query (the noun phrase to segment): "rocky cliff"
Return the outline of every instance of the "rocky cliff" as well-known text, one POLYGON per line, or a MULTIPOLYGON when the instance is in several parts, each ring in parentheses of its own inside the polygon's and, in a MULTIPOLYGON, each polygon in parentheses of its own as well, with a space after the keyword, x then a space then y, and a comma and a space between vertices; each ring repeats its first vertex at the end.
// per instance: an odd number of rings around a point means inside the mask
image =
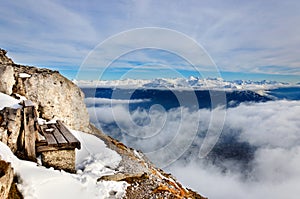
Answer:
MULTIPOLYGON (((127 188, 125 198, 203 198, 197 193, 185 188, 171 175, 155 167, 143 154, 132 149, 106 135, 89 123, 89 117, 84 102, 84 96, 81 90, 74 84, 56 71, 27 66, 18 65, 6 56, 6 51, 0 49, 0 92, 10 95, 16 98, 23 96, 34 102, 37 108, 39 117, 47 120, 56 119, 60 119, 72 129, 90 133, 95 135, 106 143, 107 147, 117 152, 122 158, 116 169, 117 172, 113 175, 103 176, 97 181, 126 181, 129 185, 127 188)), ((0 133, 11 132, 6 124, 0 133)), ((14 153, 15 147, 14 143, 10 143, 10 148, 14 153)), ((8 133, 7 140, 12 133, 8 133)), ((10 114, 8 110, 7 119, 10 114)))
POLYGON ((64 122, 72 128, 76 130, 89 131, 89 116, 83 100, 84 99, 84 95, 80 89, 72 82, 55 71, 33 67, 15 64, 11 59, 6 56, 6 51, 1 49, 0 50, 0 79, 4 81, 0 81, 0 92, 10 95, 18 96, 19 95, 24 96, 36 104, 41 118, 48 120, 59 118, 63 118, 64 122))

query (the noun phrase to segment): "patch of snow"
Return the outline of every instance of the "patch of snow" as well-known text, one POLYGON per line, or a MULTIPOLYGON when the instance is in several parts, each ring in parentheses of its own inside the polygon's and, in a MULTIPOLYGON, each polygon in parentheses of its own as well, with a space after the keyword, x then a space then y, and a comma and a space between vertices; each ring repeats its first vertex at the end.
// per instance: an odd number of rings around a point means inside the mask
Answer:
POLYGON ((38 123, 39 125, 43 125, 46 124, 46 120, 45 120, 42 118, 37 118, 38 123))
POLYGON ((26 73, 19 73, 19 77, 22 78, 30 78, 32 76, 26 73))
POLYGON ((71 130, 72 134, 80 141, 82 146, 81 149, 77 151, 76 160, 76 168, 81 170, 84 172, 94 176, 101 177, 105 175, 110 175, 116 172, 112 169, 116 169, 122 159, 120 155, 116 152, 108 148, 102 140, 98 138, 93 135, 82 133, 78 131, 71 130))
POLYGON ((0 110, 1 110, 6 107, 10 107, 14 108, 18 109, 16 108, 20 108, 23 106, 19 105, 20 101, 10 96, 0 92, 0 110))
POLYGON ((2 159, 8 162, 11 162, 15 172, 21 179, 18 187, 26 199, 50 199, 54 198, 61 199, 67 198, 80 199, 84 198, 95 199, 112 197, 115 198, 120 198, 123 196, 128 185, 126 182, 102 181, 97 182, 98 178, 104 175, 115 173, 113 169, 118 165, 122 158, 115 152, 106 147, 105 143, 96 137, 91 135, 76 131, 71 131, 81 142, 82 146, 81 150, 76 151, 76 162, 77 174, 72 174, 62 171, 55 170, 51 168, 48 169, 33 162, 20 160, 16 157, 14 155, 6 145, 0 142, 0 155, 2 159))
POLYGON ((51 124, 55 124, 57 120, 56 119, 52 119, 48 121, 46 121, 46 120, 42 118, 38 118, 38 121, 39 125, 51 124))

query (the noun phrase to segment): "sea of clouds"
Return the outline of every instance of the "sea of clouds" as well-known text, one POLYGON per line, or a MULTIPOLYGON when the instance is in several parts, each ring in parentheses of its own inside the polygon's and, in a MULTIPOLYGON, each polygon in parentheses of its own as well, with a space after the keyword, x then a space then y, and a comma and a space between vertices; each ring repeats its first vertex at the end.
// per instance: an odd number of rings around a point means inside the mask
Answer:
MULTIPOLYGON (((239 161, 235 159, 224 160, 226 169, 217 164, 199 158, 198 153, 208 128, 213 117, 210 109, 191 110, 183 107, 172 109, 167 111, 159 105, 155 105, 148 111, 139 108, 129 114, 127 105, 118 103, 100 107, 90 107, 89 111, 92 122, 105 131, 109 128, 109 132, 104 133, 118 135, 118 139, 135 148, 141 150, 156 164, 173 174, 183 184, 210 198, 219 199, 236 198, 240 199, 263 198, 282 199, 280 198, 298 199, 300 195, 300 118, 300 101, 291 101, 281 100, 262 103, 244 103, 234 108, 227 109, 222 133, 223 137, 235 137, 238 142, 246 143, 255 149, 252 160, 247 163, 250 168, 246 171, 239 161), (192 158, 181 158, 189 152, 191 145, 197 151, 192 158)), ((225 111, 220 108, 214 111, 225 111)))

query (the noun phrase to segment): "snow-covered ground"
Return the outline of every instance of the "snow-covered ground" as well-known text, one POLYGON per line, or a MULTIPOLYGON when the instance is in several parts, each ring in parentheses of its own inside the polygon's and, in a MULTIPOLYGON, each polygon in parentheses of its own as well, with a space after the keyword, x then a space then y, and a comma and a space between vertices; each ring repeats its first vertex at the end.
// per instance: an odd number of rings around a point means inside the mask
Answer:
POLYGON ((205 90, 209 89, 220 90, 218 89, 227 90, 264 90, 276 88, 281 87, 290 86, 292 84, 273 81, 269 81, 265 80, 261 81, 241 80, 227 81, 220 78, 211 78, 203 79, 196 77, 192 76, 186 79, 184 78, 179 78, 169 79, 163 78, 151 80, 137 80, 133 79, 115 80, 89 80, 91 81, 83 80, 74 80, 73 82, 82 88, 89 87, 89 88, 100 87, 106 87, 129 88, 133 89, 140 88, 145 88, 166 89, 164 88, 173 89, 192 89, 205 90))
POLYGON ((22 107, 19 104, 20 101, 10 96, 0 92, 0 110, 1 110, 5 107, 11 107, 15 108, 22 107))
MULTIPOLYGON (((106 147, 106 144, 98 138, 92 135, 77 131, 71 130, 75 137, 77 137, 80 141, 82 146, 80 150, 76 150, 76 174, 72 174, 62 171, 55 170, 51 168, 48 169, 35 163, 18 159, 4 143, 0 142, 0 155, 2 159, 8 162, 11 162, 15 172, 20 178, 20 182, 18 187, 26 199, 64 199, 68 198, 77 199, 87 198, 91 199, 96 198, 108 198, 113 194, 114 198, 121 198, 123 194, 124 194, 128 184, 125 182, 101 181, 97 182, 97 179, 102 176, 112 174, 116 172, 114 169, 116 168, 121 160, 121 156, 114 151, 106 147)), ((2 109, 6 106, 12 107, 16 107, 19 101, 0 92, 0 109, 2 109)))
POLYGON ((80 140, 83 146, 81 150, 76 151, 76 162, 77 174, 72 174, 62 171, 52 169, 48 169, 33 162, 20 160, 16 157, 14 155, 6 145, 0 142, 0 155, 6 162, 11 162, 16 174, 20 177, 20 183, 18 187, 26 199, 63 199, 67 198, 78 199, 87 198, 91 199, 96 198, 108 198, 112 192, 116 198, 120 198, 125 192, 127 186, 127 182, 101 181, 97 182, 97 179, 102 176, 115 173, 114 169, 122 158, 114 151, 108 149, 103 141, 95 137, 95 136, 76 131, 71 132, 80 140))

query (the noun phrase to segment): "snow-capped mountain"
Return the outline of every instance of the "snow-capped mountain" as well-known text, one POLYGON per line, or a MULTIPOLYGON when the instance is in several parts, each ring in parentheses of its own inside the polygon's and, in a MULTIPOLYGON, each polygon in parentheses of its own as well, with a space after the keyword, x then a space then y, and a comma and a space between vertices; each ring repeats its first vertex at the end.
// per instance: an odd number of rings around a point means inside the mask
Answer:
POLYGON ((281 87, 291 86, 291 84, 281 82, 265 80, 260 81, 244 80, 238 80, 228 81, 221 78, 208 78, 204 79, 197 77, 192 76, 188 78, 175 78, 171 79, 163 78, 159 78, 151 80, 138 80, 134 79, 114 80, 93 80, 89 81, 83 80, 74 80, 73 82, 80 87, 106 87, 129 88, 145 88, 152 89, 150 88, 161 89, 188 89, 209 90, 207 89, 222 90, 261 90, 272 89, 276 88, 281 87))

